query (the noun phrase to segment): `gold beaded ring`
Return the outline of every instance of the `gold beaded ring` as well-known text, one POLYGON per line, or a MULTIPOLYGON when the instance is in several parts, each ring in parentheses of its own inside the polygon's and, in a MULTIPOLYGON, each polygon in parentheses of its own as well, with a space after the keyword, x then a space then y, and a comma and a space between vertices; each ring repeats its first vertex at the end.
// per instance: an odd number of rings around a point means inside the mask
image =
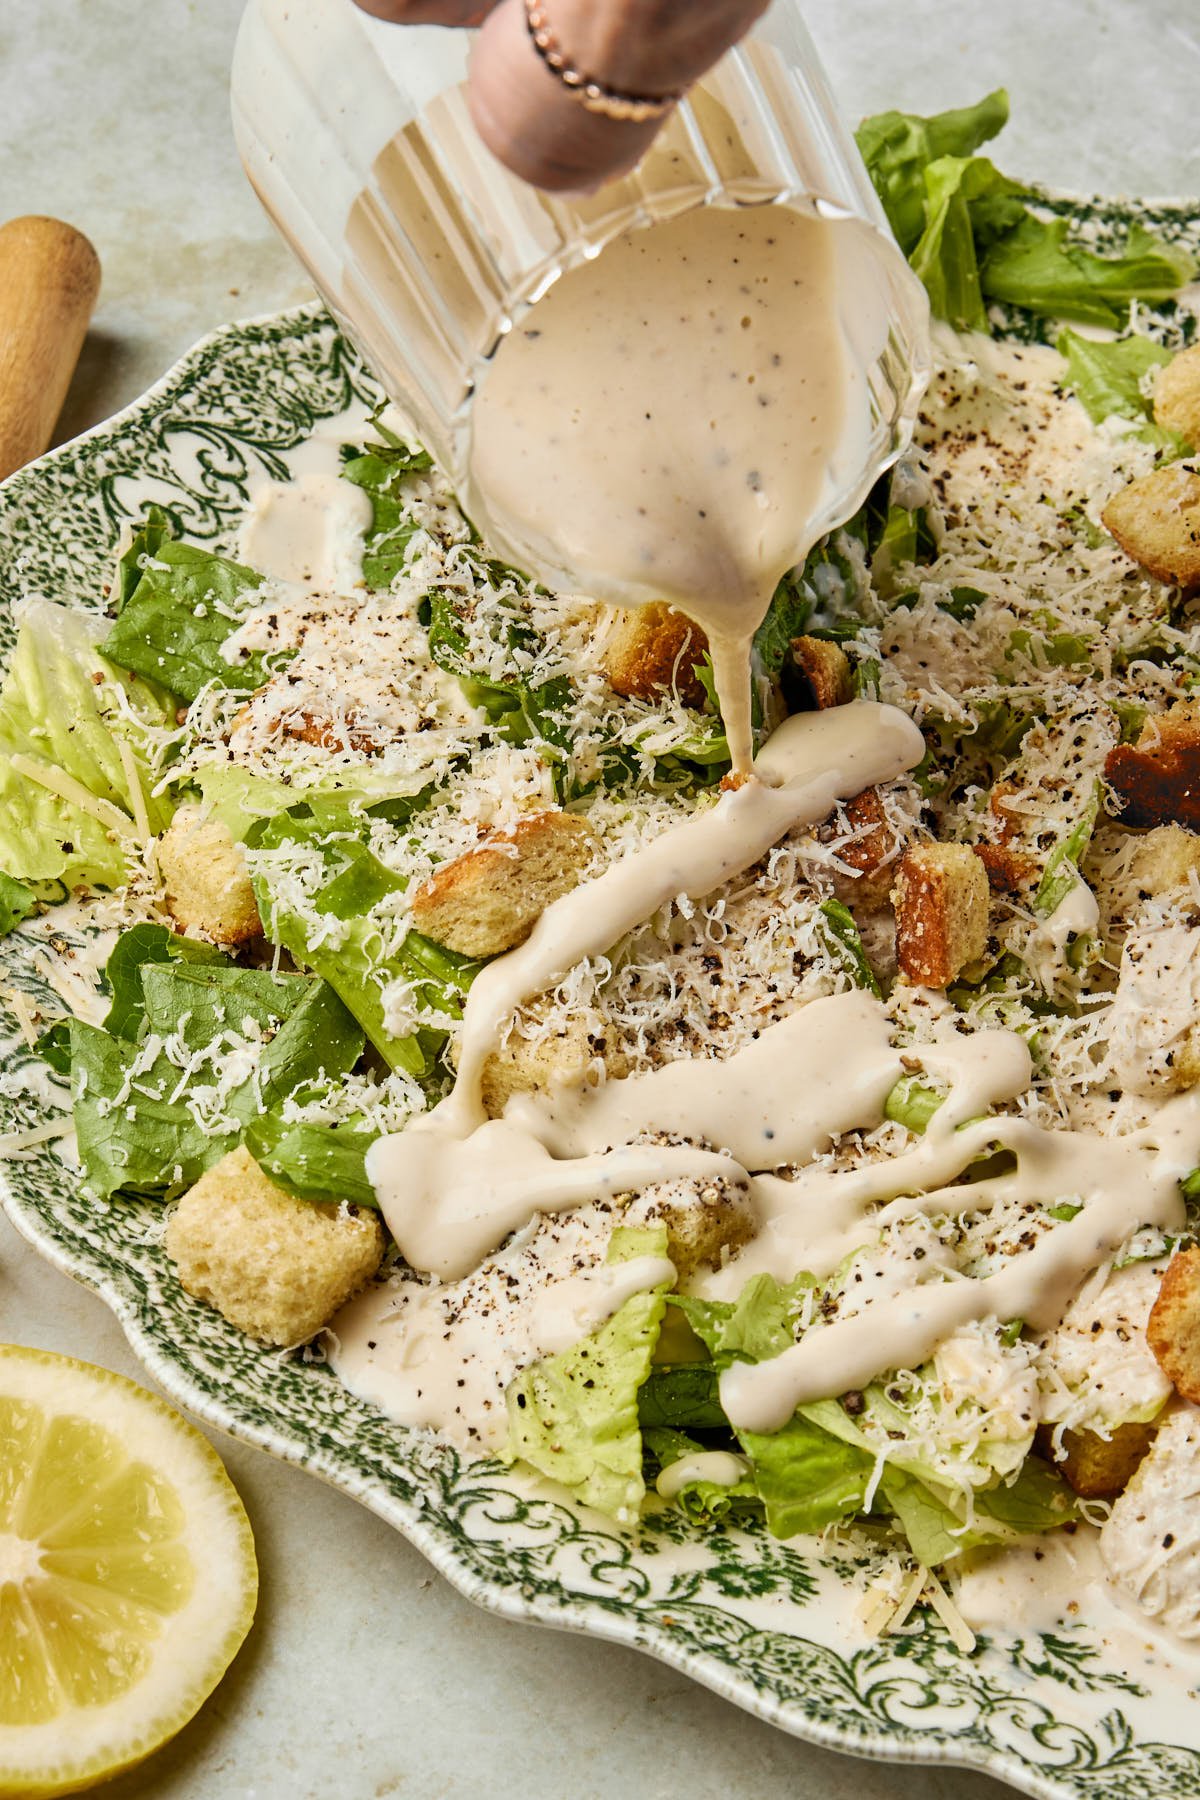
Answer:
POLYGON ((617 121, 639 123, 664 118, 683 98, 681 92, 654 97, 623 94, 588 76, 573 66, 561 48, 540 0, 524 0, 527 27, 533 47, 544 64, 559 81, 588 111, 617 121))

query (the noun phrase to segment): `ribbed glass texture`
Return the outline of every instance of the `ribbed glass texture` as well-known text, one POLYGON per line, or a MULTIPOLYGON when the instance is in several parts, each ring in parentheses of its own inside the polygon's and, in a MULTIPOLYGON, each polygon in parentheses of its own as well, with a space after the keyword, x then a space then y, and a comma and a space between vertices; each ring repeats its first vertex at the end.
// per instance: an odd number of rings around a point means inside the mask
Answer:
POLYGON ((777 0, 748 39, 732 51, 676 111, 634 173, 585 197, 546 196, 507 173, 481 145, 469 117, 464 89, 472 34, 429 27, 395 27, 371 19, 347 0, 249 0, 237 44, 233 75, 233 118, 239 150, 254 189, 342 325, 450 477, 461 482, 468 463, 471 401, 500 339, 562 273, 616 236, 700 206, 800 205, 845 223, 837 235, 843 325, 853 358, 866 370, 873 405, 869 455, 862 469, 849 472, 823 526, 847 515, 875 476, 904 445, 927 374, 928 313, 923 291, 899 254, 795 4, 777 0))

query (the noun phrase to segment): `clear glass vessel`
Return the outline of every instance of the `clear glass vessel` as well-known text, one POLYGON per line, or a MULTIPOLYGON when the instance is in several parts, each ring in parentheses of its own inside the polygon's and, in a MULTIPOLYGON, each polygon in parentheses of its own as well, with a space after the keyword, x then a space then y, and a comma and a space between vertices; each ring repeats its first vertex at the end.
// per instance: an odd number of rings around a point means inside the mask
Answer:
POLYGON ((678 108, 634 172, 589 196, 541 194, 504 170, 480 143, 468 114, 465 87, 472 34, 426 26, 401 28, 374 20, 346 0, 248 0, 232 70, 234 131, 247 173, 267 210, 308 271, 330 308, 461 493, 467 485, 472 405, 499 342, 564 272, 616 237, 702 206, 793 205, 846 225, 836 234, 843 329, 851 358, 867 375, 872 417, 864 455, 861 444, 827 498, 822 530, 853 512, 873 479, 904 448, 928 373, 928 310, 924 292, 895 245, 851 135, 839 113, 793 0, 777 0, 755 29, 678 108))

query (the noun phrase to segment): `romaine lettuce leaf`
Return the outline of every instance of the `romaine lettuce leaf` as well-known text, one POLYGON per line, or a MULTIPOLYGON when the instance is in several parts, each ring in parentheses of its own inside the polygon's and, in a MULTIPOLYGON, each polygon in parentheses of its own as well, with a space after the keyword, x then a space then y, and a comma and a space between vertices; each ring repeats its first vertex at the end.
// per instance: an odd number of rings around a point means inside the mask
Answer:
MULTIPOLYGON (((1078 1500, 1064 1478, 1056 1469, 1036 1455, 1027 1456, 1014 1480, 998 1484, 977 1494, 974 1501, 978 1530, 980 1514, 1007 1532, 1031 1534, 1050 1530, 1081 1515, 1078 1500)), ((989 1530, 986 1534, 990 1541, 999 1534, 989 1530)))
POLYGON ((779 1538, 822 1531, 828 1525, 852 1518, 862 1511, 876 1461, 874 1454, 834 1436, 807 1416, 807 1409, 802 1409, 776 1434, 738 1432, 739 1440, 752 1465, 753 1479, 764 1504, 769 1531, 779 1538))
POLYGON ((283 652, 268 660, 259 652, 233 663, 222 654, 222 646, 253 607, 264 578, 251 569, 199 547, 175 540, 165 514, 154 510, 142 524, 119 565, 116 593, 120 611, 101 648, 113 664, 143 676, 190 703, 211 683, 238 693, 262 686, 273 670, 290 658, 283 652))
MULTIPOLYGON (((643 1428, 657 1428, 678 1431, 728 1428, 728 1423, 719 1399, 717 1374, 711 1362, 655 1364, 638 1394, 639 1415, 643 1428)), ((1200 1173, 1196 1184, 1200 1190, 1200 1173)))
MULTIPOLYGON (((674 1502, 695 1524, 708 1525, 727 1519, 731 1513, 759 1509, 761 1500, 754 1482, 747 1477, 735 1483, 723 1484, 700 1478, 688 1481, 674 1497, 674 1502)), ((706 1447, 683 1433, 669 1428, 647 1428, 643 1426, 644 1448, 662 1472, 678 1462, 704 1452, 706 1447)))
POLYGON ((1176 454, 1185 454, 1189 448, 1177 434, 1154 424, 1152 404, 1142 391, 1142 381, 1151 369, 1170 362, 1174 353, 1145 336, 1133 335, 1114 341, 1101 341, 1085 338, 1066 328, 1057 338, 1056 347, 1067 359, 1067 371, 1062 385, 1075 394, 1094 422, 1101 423, 1114 416, 1137 422, 1136 436, 1176 454))
POLYGON ((779 1283, 771 1274, 758 1274, 748 1281, 735 1301, 704 1300, 688 1295, 672 1295, 671 1304, 679 1308, 707 1348, 718 1375, 726 1371, 735 1360, 758 1362, 770 1359, 796 1343, 792 1320, 795 1309, 804 1294, 817 1285, 813 1277, 803 1272, 790 1283, 779 1283))
POLYGON ((911 255, 926 226, 926 191, 923 174, 930 164, 943 157, 967 158, 1002 130, 1009 116, 1008 93, 1000 88, 972 106, 925 117, 890 111, 863 120, 855 138, 899 245, 906 256, 911 255))
MULTIPOLYGON (((484 711, 499 736, 512 744, 534 744, 542 758, 558 771, 564 771, 572 741, 561 714, 571 699, 570 683, 563 675, 535 685, 522 679, 515 655, 509 673, 500 679, 473 661, 471 646, 450 594, 434 590, 423 603, 431 660, 458 680, 468 701, 484 711)), ((519 620, 511 617, 500 626, 507 651, 532 650, 533 636, 519 620)), ((493 564, 499 574, 508 573, 493 564)))
MULTIPOLYGON (((987 331, 989 327, 978 262, 972 203, 986 198, 1007 205, 1012 225, 1024 214, 1024 205, 1015 197, 1023 191, 1000 174, 986 157, 945 156, 929 164, 923 173, 926 196, 924 229, 910 256, 911 265, 926 287, 934 313, 958 329, 987 331)), ((990 217, 998 217, 994 207, 990 217)))
MULTIPOLYGON (((343 832, 330 838, 328 821, 313 817, 306 808, 296 808, 258 825, 248 836, 251 879, 266 936, 327 981, 390 1065, 419 1077, 434 1069, 446 1033, 426 1026, 401 1036, 388 1029, 383 993, 393 982, 410 982, 430 1009, 456 1018, 478 965, 410 929, 396 949, 388 951, 372 910, 405 883, 376 859, 365 843, 343 832), (318 853, 323 876, 303 912, 286 899, 288 885, 271 853, 293 844, 306 845, 318 853), (328 937, 313 929, 308 910, 337 919, 344 928, 328 937)), ((370 822, 359 819, 357 829, 370 822)))
POLYGON ((343 445, 341 475, 366 493, 372 505, 372 523, 364 534, 363 577, 370 589, 387 589, 406 564, 408 546, 417 528, 404 503, 403 484, 407 476, 432 470, 432 459, 424 450, 410 447, 377 419, 373 422, 379 441, 362 446, 343 445))
POLYGON ((1151 303, 1169 298, 1196 273, 1196 260, 1180 247, 1166 244, 1140 224, 1131 225, 1123 252, 1103 256, 1069 240, 1069 223, 1063 218, 1042 219, 1028 210, 1014 228, 997 237, 983 256, 981 270, 982 289, 987 298, 1018 305, 1048 316, 1119 328, 1127 317, 1130 301, 1140 300, 1151 303))
POLYGON ((884 1470, 879 1483, 879 1498, 893 1514, 910 1547, 915 1560, 929 1568, 935 1568, 955 1559, 982 1540, 979 1535, 967 1529, 963 1519, 926 1483, 910 1472, 893 1465, 884 1470))
POLYGON ((175 537, 175 528, 168 514, 157 505, 149 505, 139 524, 131 529, 129 542, 117 557, 116 576, 112 598, 114 613, 120 613, 141 581, 146 561, 156 557, 164 542, 175 537))
POLYGON ((37 906, 37 897, 29 887, 0 871, 0 937, 6 936, 35 911, 37 906))
POLYGON ((329 822, 332 828, 351 815, 360 824, 365 814, 404 817, 427 802, 433 790, 427 786, 414 793, 408 790, 411 777, 398 777, 370 764, 333 771, 313 782, 313 763, 296 764, 296 774, 264 775, 236 763, 216 762, 199 766, 189 777, 201 793, 204 813, 221 821, 239 843, 264 822, 303 803, 316 818, 329 822))
POLYGON ((105 966, 104 976, 111 998, 110 1010, 104 1021, 104 1030, 112 1037, 136 1042, 146 1024, 146 1015, 142 976, 146 964, 175 962, 230 966, 222 952, 204 942, 175 935, 162 925, 144 921, 123 932, 116 942, 105 966))
POLYGON ((276 1110, 251 1121, 244 1136, 245 1145, 265 1172, 282 1187, 300 1198, 320 1202, 345 1201, 374 1209, 379 1204, 365 1169, 365 1156, 379 1133, 350 1123, 331 1125, 285 1122, 276 1110))
MULTIPOLYGON (((737 1438, 751 1462, 751 1477, 765 1505, 769 1530, 780 1537, 815 1531, 862 1513, 871 1495, 873 1512, 891 1512, 919 1561, 934 1567, 974 1546, 1019 1531, 1047 1530, 1073 1516, 1074 1502, 1060 1476, 1016 1443, 981 1441, 969 1511, 966 1493, 947 1487, 905 1442, 907 1415, 874 1383, 861 1398, 865 1415, 853 1416, 834 1398, 803 1405, 779 1433, 736 1432, 737 1438), (880 1445, 887 1446, 887 1459, 880 1465, 880 1445), (872 1436, 864 1427, 864 1417, 876 1427, 872 1436), (1015 1476, 1008 1458, 1021 1459, 1015 1476)), ((798 1301, 814 1281, 804 1274, 788 1285, 762 1274, 749 1281, 736 1302, 703 1301, 689 1296, 671 1296, 711 1352, 713 1381, 736 1360, 759 1362, 776 1356, 796 1342, 792 1320, 798 1301)))
POLYGON ((1051 317, 1119 327, 1133 299, 1151 302, 1169 297, 1193 276, 1197 265, 1188 253, 1134 224, 1120 253, 1101 255, 1070 239, 1067 220, 1039 215, 1033 193, 1006 178, 976 150, 1003 127, 1008 115, 1007 96, 1000 89, 972 107, 927 118, 890 112, 865 120, 856 135, 870 175, 900 247, 926 285, 934 312, 961 329, 989 330, 988 301, 1006 302, 1051 317))
POLYGON ((784 665, 792 639, 805 633, 814 610, 815 598, 810 586, 805 580, 806 569, 793 570, 783 577, 777 586, 767 613, 754 638, 753 651, 755 666, 772 679, 777 678, 784 665))
MULTIPOLYGON (((638 1414, 638 1392, 647 1377, 666 1305, 664 1286, 631 1296, 605 1323, 576 1346, 531 1365, 511 1382, 507 1394, 510 1454, 572 1490, 582 1502, 621 1520, 635 1515, 644 1494, 642 1437, 638 1414)), ((608 1260, 615 1262, 667 1254, 666 1227, 616 1228, 609 1243, 608 1260)))
POLYGON ((0 866, 16 881, 119 886, 128 878, 128 853, 136 853, 144 829, 155 835, 165 829, 173 810, 170 802, 153 794, 146 766, 147 733, 173 723, 165 696, 145 681, 127 681, 96 648, 104 623, 85 613, 39 600, 23 610, 13 659, 0 692, 0 866))
MULTIPOLYGON (((71 1081, 79 1152, 90 1190, 105 1199, 119 1188, 152 1194, 184 1188, 241 1141, 248 1126, 294 1092, 337 1079, 351 1071, 363 1049, 363 1036, 328 985, 304 976, 276 976, 265 970, 237 968, 228 963, 200 964, 144 959, 140 965, 145 1035, 136 1043, 74 1018, 69 1024, 71 1081)), ((133 1022, 127 1001, 117 1021, 127 1028, 133 1022)))
POLYGON ((821 903, 818 911, 823 922, 821 927, 829 949, 838 958, 856 986, 870 992, 878 999, 883 999, 881 986, 868 958, 852 913, 844 903, 835 899, 829 899, 821 903))
POLYGON ((1091 840, 1099 814, 1103 795, 1102 785, 1097 781, 1078 821, 1058 843, 1050 854, 1033 898, 1033 910, 1039 918, 1049 918, 1061 903, 1081 881, 1079 866, 1091 840))

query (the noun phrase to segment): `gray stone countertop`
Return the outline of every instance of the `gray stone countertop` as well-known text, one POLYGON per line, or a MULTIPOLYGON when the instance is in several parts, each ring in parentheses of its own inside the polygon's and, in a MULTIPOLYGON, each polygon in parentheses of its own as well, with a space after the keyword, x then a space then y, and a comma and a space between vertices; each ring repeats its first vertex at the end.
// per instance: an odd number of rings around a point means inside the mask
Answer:
MULTIPOLYGON (((260 1616, 245 1649, 209 1704, 169 1748, 104 1791, 114 1800, 374 1800, 401 1794, 433 1800, 487 1793, 533 1800, 713 1800, 739 1794, 772 1800, 986 1800, 1005 1791, 989 1778, 950 1769, 893 1768, 852 1761, 792 1740, 631 1650, 507 1624, 469 1606, 383 1523, 308 1476, 217 1435, 216 1441, 251 1514, 263 1567, 260 1616)), ((104 289, 59 431, 69 437, 130 401, 213 325, 293 304, 310 290, 246 187, 231 143, 226 88, 240 0, 6 0, 0 8, 0 218, 31 211, 65 216, 92 236, 104 264, 104 289)), ((846 110, 853 116, 889 105, 923 112, 967 102, 1001 82, 1010 88, 1013 117, 996 154, 1006 172, 1077 190, 1155 194, 1200 192, 1194 100, 1200 85, 1200 25, 1164 0, 915 0, 894 8, 875 0, 811 0, 805 12, 846 110)), ((0 1218, 0 1338, 70 1353, 137 1377, 142 1373, 101 1301, 44 1264, 0 1218)))

